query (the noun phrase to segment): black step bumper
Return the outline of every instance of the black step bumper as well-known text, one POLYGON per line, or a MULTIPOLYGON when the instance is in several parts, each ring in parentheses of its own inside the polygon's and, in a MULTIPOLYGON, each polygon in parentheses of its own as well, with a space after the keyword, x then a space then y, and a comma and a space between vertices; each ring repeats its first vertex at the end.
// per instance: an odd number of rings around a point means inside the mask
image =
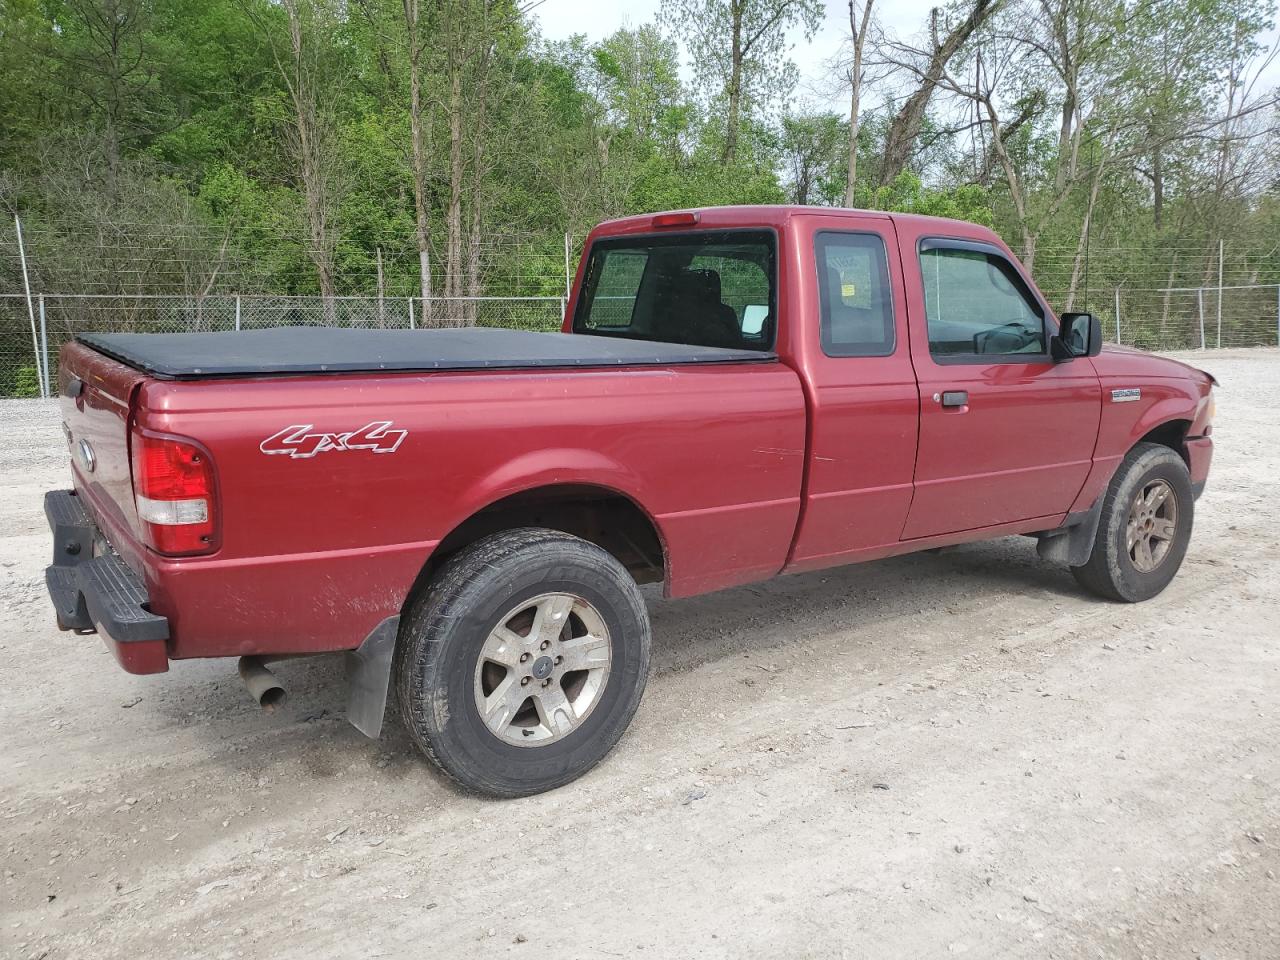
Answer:
POLYGON ((53 564, 46 569, 46 583, 61 629, 100 634, 123 668, 130 673, 154 673, 168 670, 166 643, 169 637, 169 620, 150 611, 148 594, 142 580, 113 552, 93 557, 94 543, 101 535, 74 491, 51 491, 45 494, 45 511, 53 536, 53 564))

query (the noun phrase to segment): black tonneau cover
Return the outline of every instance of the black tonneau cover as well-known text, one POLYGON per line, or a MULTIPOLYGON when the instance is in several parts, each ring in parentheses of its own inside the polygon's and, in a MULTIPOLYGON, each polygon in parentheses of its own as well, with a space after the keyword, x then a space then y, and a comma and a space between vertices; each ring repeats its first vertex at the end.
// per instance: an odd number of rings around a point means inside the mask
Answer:
POLYGON ((770 361, 778 358, 769 352, 654 342, 599 336, 481 328, 411 330, 355 329, 290 326, 241 331, 145 334, 114 333, 78 335, 77 340, 108 356, 159 379, 198 379, 221 377, 380 371, 411 371, 626 366, 770 361))

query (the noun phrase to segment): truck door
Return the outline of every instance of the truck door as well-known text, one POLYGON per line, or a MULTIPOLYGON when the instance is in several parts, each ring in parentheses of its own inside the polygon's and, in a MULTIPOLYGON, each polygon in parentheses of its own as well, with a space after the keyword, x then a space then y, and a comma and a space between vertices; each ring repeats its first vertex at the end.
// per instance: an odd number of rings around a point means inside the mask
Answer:
POLYGON ((912 539, 1067 513, 1091 466, 1101 407, 1100 383, 1087 357, 1055 364, 1049 354, 1049 336, 1056 331, 1056 318, 1003 248, 991 243, 919 235, 929 226, 912 224, 911 235, 900 225, 901 249, 920 402, 920 426, 913 499, 901 538, 912 539))
POLYGON ((796 277, 790 288, 791 352, 803 372, 809 411, 809 457, 803 510, 788 569, 810 569, 858 559, 888 545, 896 546, 911 501, 919 401, 910 355, 902 273, 893 222, 885 215, 845 216, 807 219, 795 239, 796 277))

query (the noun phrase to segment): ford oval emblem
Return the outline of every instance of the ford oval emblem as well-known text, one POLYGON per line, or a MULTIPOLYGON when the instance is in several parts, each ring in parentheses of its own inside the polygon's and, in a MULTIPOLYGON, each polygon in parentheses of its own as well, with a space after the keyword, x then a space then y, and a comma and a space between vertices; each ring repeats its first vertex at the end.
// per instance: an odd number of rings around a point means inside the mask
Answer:
POLYGON ((96 456, 92 446, 88 440, 83 439, 79 441, 78 452, 83 466, 86 472, 90 473, 94 472, 96 465, 96 456))

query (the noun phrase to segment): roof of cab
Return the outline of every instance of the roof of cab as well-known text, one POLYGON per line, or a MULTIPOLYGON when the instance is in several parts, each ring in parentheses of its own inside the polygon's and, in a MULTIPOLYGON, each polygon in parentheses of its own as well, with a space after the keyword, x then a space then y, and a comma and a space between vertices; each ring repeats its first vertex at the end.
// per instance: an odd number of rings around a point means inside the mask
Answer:
POLYGON ((835 207, 790 205, 738 205, 734 206, 717 206, 641 214, 605 221, 596 227, 592 234, 603 236, 677 229, 671 226, 655 228, 653 222, 656 217, 677 214, 694 214, 698 218, 696 227, 701 229, 710 228, 777 227, 794 218, 803 217, 819 217, 825 219, 886 219, 929 223, 940 229, 943 225, 962 226, 966 230, 987 232, 988 228, 965 221, 917 214, 835 207))

